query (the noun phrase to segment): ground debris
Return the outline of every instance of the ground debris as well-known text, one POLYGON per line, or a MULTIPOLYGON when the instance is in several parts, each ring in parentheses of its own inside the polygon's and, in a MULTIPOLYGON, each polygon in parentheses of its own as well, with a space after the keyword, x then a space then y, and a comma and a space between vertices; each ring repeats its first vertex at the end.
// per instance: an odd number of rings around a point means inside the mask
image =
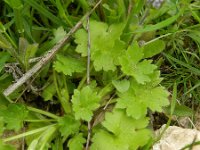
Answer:
MULTIPOLYGON (((183 148, 187 145, 192 144, 195 142, 200 141, 200 133, 198 130, 194 129, 186 129, 179 127, 175 126, 171 126, 167 128, 167 129, 161 138, 157 143, 155 143, 152 150, 180 150, 183 148)), ((194 145, 191 147, 184 150, 190 150, 188 149, 195 150, 200 150, 200 145, 194 145)), ((164 129, 165 125, 163 125, 160 129, 156 131, 156 135, 159 135, 162 131, 164 129)))

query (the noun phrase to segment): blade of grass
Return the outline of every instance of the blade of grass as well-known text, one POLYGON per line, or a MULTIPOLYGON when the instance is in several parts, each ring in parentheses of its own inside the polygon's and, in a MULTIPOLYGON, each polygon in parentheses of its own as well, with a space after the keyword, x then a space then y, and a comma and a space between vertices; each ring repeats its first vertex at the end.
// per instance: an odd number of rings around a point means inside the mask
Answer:
POLYGON ((138 28, 135 32, 134 30, 134 33, 140 33, 154 31, 165 27, 171 24, 176 21, 178 17, 182 14, 183 10, 183 8, 180 12, 173 16, 165 20, 154 25, 148 25, 143 28, 139 29, 138 28))
POLYGON ((10 36, 8 34, 6 31, 6 27, 7 29, 6 25, 3 25, 1 21, 0 24, 0 35, 1 33, 4 34, 7 39, 8 41, 9 39, 9 41, 14 48, 15 48, 16 50, 17 46, 10 36))
POLYGON ((89 10, 89 6, 86 0, 79 0, 79 2, 84 11, 85 12, 89 10))
POLYGON ((199 81, 196 85, 191 88, 186 92, 183 94, 185 95, 189 93, 200 86, 200 82, 199 81))
POLYGON ((62 21, 60 20, 62 19, 60 19, 54 15, 45 8, 43 7, 34 0, 25 0, 26 4, 27 3, 43 15, 49 19, 53 22, 58 25, 61 25, 66 26, 66 24, 62 21))
POLYGON ((53 75, 54 83, 58 97, 58 98, 63 109, 65 113, 70 113, 71 111, 71 107, 69 103, 69 99, 66 97, 69 97, 65 95, 67 95, 66 90, 64 92, 64 89, 59 88, 58 82, 57 79, 58 79, 57 74, 55 70, 53 70, 53 75))
POLYGON ((23 5, 21 1, 19 0, 5 0, 5 1, 13 10, 15 23, 17 28, 18 33, 22 34, 20 35, 23 36, 24 29, 23 26, 23 15, 21 14, 23 7, 23 5))
POLYGON ((39 138, 38 149, 40 150, 44 150, 45 148, 45 147, 50 139, 54 137, 53 134, 55 134, 56 130, 57 132, 58 126, 54 125, 54 126, 49 127, 47 130, 42 133, 40 139, 39 138))
POLYGON ((24 65, 19 56, 15 48, 13 48, 13 46, 11 42, 9 42, 9 41, 13 41, 12 40, 9 35, 5 32, 4 34, 0 33, 0 47, 8 51, 11 55, 12 56, 20 63, 23 68, 24 68, 24 65), (9 40, 8 42, 8 37, 9 39, 9 40))
POLYGON ((62 4, 60 0, 56 0, 56 5, 58 9, 60 17, 64 19, 65 19, 65 20, 69 25, 71 28, 73 26, 72 22, 69 20, 69 16, 67 16, 64 9, 62 4))
POLYGON ((23 84, 35 74, 45 65, 52 59, 61 47, 63 47, 66 42, 69 41, 70 38, 72 34, 76 32, 81 26, 84 20, 94 12, 94 11, 99 5, 102 1, 103 0, 99 0, 93 8, 80 19, 74 27, 70 30, 66 36, 51 49, 50 49, 48 53, 46 53, 40 61, 36 64, 27 72, 15 83, 11 85, 6 89, 3 92, 4 95, 7 96, 9 95, 19 87, 23 84))
POLYGON ((24 36, 23 32, 24 34, 23 20, 23 15, 21 13, 22 9, 15 9, 13 10, 14 14, 15 22, 17 29, 17 30, 21 37, 22 36, 23 37, 24 36))
POLYGON ((56 124, 54 124, 40 128, 37 128, 37 129, 26 132, 18 135, 3 139, 3 142, 7 142, 21 138, 34 134, 44 131, 51 127, 56 126, 56 124))
POLYGON ((183 66, 191 71, 191 73, 195 74, 196 75, 200 75, 200 70, 196 68, 191 66, 191 65, 185 63, 177 59, 172 56, 169 55, 165 53, 162 53, 165 57, 173 61, 182 66, 183 66))
POLYGON ((173 86, 173 91, 171 104, 170 111, 169 119, 168 119, 167 123, 164 128, 161 132, 161 134, 156 138, 155 142, 159 141, 167 129, 170 125, 171 124, 172 118, 176 104, 177 92, 177 85, 176 82, 173 86))
POLYGON ((175 81, 173 88, 173 91, 171 105, 170 110, 170 114, 172 117, 176 104, 177 90, 177 85, 175 81))
POLYGON ((46 116, 57 120, 58 118, 59 120, 59 116, 56 115, 52 113, 45 111, 43 111, 43 110, 32 107, 29 106, 26 108, 30 111, 32 111, 46 116))
POLYGON ((145 1, 143 0, 138 1, 134 2, 137 4, 134 5, 133 12, 131 13, 137 14, 141 11, 145 3, 145 1))
POLYGON ((190 8, 190 10, 194 19, 200 23, 200 18, 197 13, 190 8))
POLYGON ((36 123, 41 122, 56 122, 58 120, 52 119, 40 119, 38 120, 24 120, 24 122, 32 122, 36 123))

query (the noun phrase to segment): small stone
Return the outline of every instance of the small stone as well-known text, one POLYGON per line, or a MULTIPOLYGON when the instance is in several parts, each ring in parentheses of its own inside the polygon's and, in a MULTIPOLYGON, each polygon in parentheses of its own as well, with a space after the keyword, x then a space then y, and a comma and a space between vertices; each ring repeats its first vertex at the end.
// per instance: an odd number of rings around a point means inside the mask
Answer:
MULTIPOLYGON (((161 138, 157 143, 155 143, 152 149, 153 150, 179 150, 186 146, 186 145, 191 144, 196 141, 200 141, 200 133, 198 130, 194 129, 185 129, 180 127, 174 126, 169 126, 166 130, 165 132, 161 138)), ((165 125, 160 128, 162 129, 157 130, 156 133, 157 137, 160 134, 165 127, 165 125)), ((192 150, 200 150, 200 145, 196 145, 192 147, 192 150)))

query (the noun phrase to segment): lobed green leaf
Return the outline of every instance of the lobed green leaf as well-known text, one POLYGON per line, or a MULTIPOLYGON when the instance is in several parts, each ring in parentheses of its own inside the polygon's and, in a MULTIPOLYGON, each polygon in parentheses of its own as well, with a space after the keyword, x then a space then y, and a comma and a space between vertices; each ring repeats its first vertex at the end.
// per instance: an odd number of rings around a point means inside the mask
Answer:
POLYGON ((83 145, 86 141, 86 139, 84 138, 82 133, 78 133, 80 134, 76 135, 69 140, 68 144, 69 150, 83 150, 84 146, 83 145))
POLYGON ((129 89, 130 85, 130 84, 129 80, 124 79, 124 80, 119 81, 113 80, 112 83, 118 91, 122 93, 127 91, 129 89))
POLYGON ((151 80, 150 76, 154 71, 157 67, 157 66, 150 63, 153 61, 149 60, 143 60, 142 62, 143 55, 144 57, 143 49, 139 47, 137 43, 135 42, 133 45, 129 46, 129 47, 125 54, 120 58, 119 59, 121 67, 121 71, 122 70, 124 74, 129 75, 135 78, 135 79, 138 83, 143 84, 147 82, 150 82, 151 80))
POLYGON ((58 120, 59 130, 62 136, 67 137, 72 134, 74 134, 78 132, 79 130, 80 125, 81 125, 79 121, 75 120, 76 119, 72 116, 68 115, 66 116, 65 116, 61 118, 58 120))
POLYGON ((91 120, 93 115, 93 111, 99 107, 100 106, 99 101, 100 101, 100 97, 97 94, 90 86, 85 86, 87 87, 84 87, 80 90, 75 89, 74 94, 72 97, 72 107, 75 114, 75 117, 77 120, 80 119, 87 121, 89 121, 91 120))
POLYGON ((6 125, 6 129, 12 130, 16 130, 17 131, 23 127, 23 122, 27 116, 28 115, 28 111, 24 105, 20 104, 9 104, 7 108, 8 109, 5 109, 0 112, 0 116, 4 118, 3 119, 6 125))
MULTIPOLYGON (((90 42, 91 48, 91 59, 93 62, 95 70, 98 71, 102 70, 107 71, 111 70, 114 71, 119 63, 118 61, 118 57, 122 55, 125 46, 124 42, 120 40, 120 37, 122 33, 124 27, 124 23, 118 24, 113 24, 109 26, 105 23, 99 22, 92 20, 90 22, 90 34, 91 44, 90 42)), ((81 53, 82 56, 87 56, 87 40, 88 42, 87 32, 83 29, 79 29, 75 35, 75 41, 78 45, 76 49, 77 52, 81 53)))
POLYGON ((144 117, 138 120, 128 117, 124 111, 120 109, 116 109, 110 113, 106 113, 105 120, 102 124, 107 130, 108 131, 102 130, 98 131, 94 136, 92 140, 93 142, 92 146, 91 147, 92 150, 98 149, 99 150, 124 150, 131 149, 135 150, 140 146, 142 146, 146 144, 149 138, 150 134, 150 133, 147 129, 143 129, 148 125, 148 119, 144 117))
POLYGON ((82 73, 86 68, 84 62, 81 61, 81 60, 70 57, 66 57, 62 55, 58 54, 56 55, 57 61, 55 61, 53 67, 54 65, 54 67, 57 72, 61 72, 65 74, 66 75, 70 75, 71 77, 72 73, 78 72, 76 73, 82 73))
POLYGON ((126 109, 126 111, 127 115, 137 119, 144 117, 147 113, 147 108, 149 108, 153 111, 157 111, 161 112, 162 111, 162 107, 166 106, 169 104, 168 97, 169 94, 163 87, 159 86, 153 86, 155 87, 150 86, 147 84, 145 85, 139 84, 135 81, 132 78, 131 83, 129 90, 123 93, 119 93, 119 98, 117 99, 117 103, 116 107, 126 109))

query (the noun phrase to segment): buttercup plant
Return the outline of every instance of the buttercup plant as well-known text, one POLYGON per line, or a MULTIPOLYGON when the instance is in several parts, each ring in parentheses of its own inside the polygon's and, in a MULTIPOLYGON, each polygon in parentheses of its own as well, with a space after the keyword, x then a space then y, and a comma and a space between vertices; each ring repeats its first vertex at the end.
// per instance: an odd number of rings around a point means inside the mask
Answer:
POLYGON ((22 142, 17 145, 29 150, 35 149, 42 150, 50 149, 55 150, 69 149, 74 150, 126 150, 149 149, 154 141, 148 112, 162 112, 164 107, 169 106, 169 93, 161 84, 162 79, 160 75, 159 66, 154 59, 167 47, 165 38, 176 33, 163 34, 163 29, 176 22, 184 11, 179 6, 173 7, 176 13, 172 15, 167 10, 163 11, 153 8, 167 7, 169 3, 160 0, 148 1, 144 0, 140 1, 119 0, 95 1, 66 1, 56 0, 44 1, 24 0, 10 1, 6 0, 2 2, 3 11, 0 11, 2 18, 0 25, 0 72, 1 93, 0 98, 0 133, 3 137, 0 141, 0 149, 15 149, 10 142, 18 140, 22 142), (13 84, 13 75, 16 71, 21 71, 13 84), (12 131, 16 134, 7 136, 5 131, 12 131), (5 71, 4 66, 12 70, 11 74, 5 71), (155 18, 151 16, 151 12, 158 14, 155 18), (142 14, 151 9, 148 15, 142 14), (146 6, 148 2, 152 7, 146 6), (167 14, 167 18, 161 17, 167 14), (138 44, 143 40, 143 44, 138 44))

